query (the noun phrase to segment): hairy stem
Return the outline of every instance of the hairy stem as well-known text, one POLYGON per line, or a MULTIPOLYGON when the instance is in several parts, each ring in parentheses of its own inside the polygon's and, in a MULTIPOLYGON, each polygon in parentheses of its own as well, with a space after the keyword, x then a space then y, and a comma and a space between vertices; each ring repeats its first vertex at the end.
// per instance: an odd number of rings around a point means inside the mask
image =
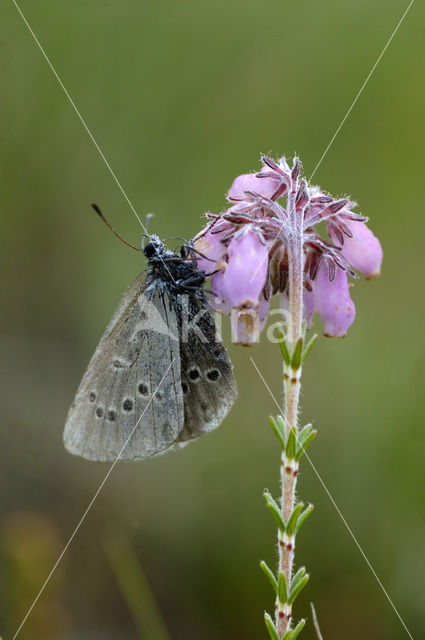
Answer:
MULTIPOLYGON (((302 335, 303 272, 303 260, 302 221, 297 214, 295 203, 296 181, 294 181, 292 192, 288 199, 288 215, 292 230, 292 235, 288 245, 289 283, 288 347, 293 354, 297 342, 302 335)), ((298 436, 298 412, 301 383, 301 365, 296 368, 291 364, 284 364, 283 377, 285 432, 286 441, 292 428, 298 436)), ((281 487, 282 493, 281 512, 283 521, 287 523, 294 509, 297 477, 297 468, 289 463, 283 451, 281 458, 281 487)), ((278 536, 279 556, 279 572, 284 573, 289 590, 291 585, 295 548, 295 537, 291 539, 279 532, 278 536)), ((282 605, 277 597, 276 620, 276 625, 280 639, 290 627, 291 613, 289 605, 282 605)))
MULTIPOLYGON (((301 368, 296 372, 291 368, 285 366, 284 375, 285 417, 285 427, 287 435, 292 427, 298 432, 298 423, 297 419, 298 409, 298 402, 300 391, 300 378, 301 368)), ((282 496, 281 510, 283 521, 287 523, 292 513, 295 503, 295 494, 297 478, 297 469, 289 463, 284 452, 282 452, 280 464, 282 496)), ((295 547, 295 538, 284 537, 279 530, 278 538, 279 550, 279 572, 284 573, 289 590, 291 584, 295 547)), ((276 624, 280 638, 287 631, 290 625, 291 615, 290 609, 282 605, 277 598, 277 614, 276 624)))

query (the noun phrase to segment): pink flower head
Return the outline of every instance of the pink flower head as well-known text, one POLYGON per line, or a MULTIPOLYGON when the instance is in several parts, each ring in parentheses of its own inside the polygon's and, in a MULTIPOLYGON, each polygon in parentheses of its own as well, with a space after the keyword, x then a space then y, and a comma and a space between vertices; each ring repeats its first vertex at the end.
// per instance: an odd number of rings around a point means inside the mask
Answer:
POLYGON ((264 156, 261 172, 254 174, 244 174, 236 178, 229 191, 228 198, 231 206, 220 216, 207 214, 212 223, 196 239, 195 247, 213 261, 210 266, 200 257, 200 268, 211 274, 211 288, 220 301, 212 301, 213 307, 224 313, 232 313, 232 329, 236 342, 243 344, 254 344, 266 320, 271 296, 279 293, 282 310, 289 311, 289 300, 300 300, 300 296, 290 292, 303 289, 302 302, 302 316, 310 327, 314 313, 318 312, 324 326, 325 336, 344 336, 355 318, 355 308, 349 293, 348 276, 357 277, 355 270, 361 271, 368 278, 379 275, 382 258, 382 249, 378 240, 365 224, 366 218, 353 211, 357 204, 348 198, 335 199, 316 186, 310 186, 306 180, 300 177, 300 162, 295 158, 291 168, 283 157, 278 163, 264 156), (329 239, 322 234, 326 224, 329 239))

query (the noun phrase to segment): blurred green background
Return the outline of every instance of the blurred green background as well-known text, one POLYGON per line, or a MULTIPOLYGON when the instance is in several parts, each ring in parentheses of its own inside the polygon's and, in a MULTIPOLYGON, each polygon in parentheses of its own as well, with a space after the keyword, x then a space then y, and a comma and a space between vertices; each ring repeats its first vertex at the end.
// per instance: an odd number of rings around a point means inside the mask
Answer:
MULTIPOLYGON (((22 9, 141 217, 155 211, 152 229, 163 237, 196 234, 205 210, 219 212, 225 204, 224 194, 237 174, 259 168, 260 152, 301 156, 308 177, 406 7, 407 1, 178 0, 21 1, 22 9)), ((10 640, 109 468, 69 456, 61 445, 64 419, 84 369, 122 291, 144 265, 140 255, 122 246, 88 208, 96 201, 124 237, 139 244, 141 228, 10 0, 1 6, 2 97, 0 107, 2 317, 0 381, 1 412, 0 453, 0 636, 10 640)), ((313 421, 320 433, 310 451, 313 462, 414 637, 423 637, 425 603, 424 430, 421 421, 424 382, 423 283, 425 85, 423 79, 425 8, 418 1, 411 10, 313 180, 335 195, 351 193, 381 240, 385 254, 382 277, 373 282, 357 281, 353 295, 359 315, 344 341, 321 338, 306 366, 302 404, 304 422, 313 421)), ((230 346, 240 393, 236 406, 220 429, 183 450, 143 463, 118 464, 19 635, 22 640, 157 639, 160 632, 139 633, 104 548, 122 536, 131 546, 172 639, 266 638, 262 610, 272 610, 272 593, 258 566, 260 558, 275 563, 275 527, 262 502, 264 486, 278 494, 279 450, 266 418, 276 408, 248 358, 252 354, 276 396, 280 398, 280 358, 277 348, 264 342, 253 351, 230 346)), ((297 602, 295 617, 310 617, 309 601, 315 602, 325 640, 390 640, 408 637, 308 462, 303 462, 298 494, 317 509, 298 537, 297 560, 311 571, 311 581, 297 602)), ((301 637, 315 637, 310 623, 301 637)))

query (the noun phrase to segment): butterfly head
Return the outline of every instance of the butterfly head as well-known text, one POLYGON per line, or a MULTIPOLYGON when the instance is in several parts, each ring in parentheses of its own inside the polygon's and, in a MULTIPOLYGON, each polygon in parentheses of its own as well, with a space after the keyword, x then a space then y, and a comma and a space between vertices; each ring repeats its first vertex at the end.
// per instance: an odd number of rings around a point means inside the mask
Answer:
POLYGON ((165 251, 165 247, 159 237, 155 235, 151 235, 148 243, 144 246, 143 251, 145 255, 148 260, 161 256, 165 251))

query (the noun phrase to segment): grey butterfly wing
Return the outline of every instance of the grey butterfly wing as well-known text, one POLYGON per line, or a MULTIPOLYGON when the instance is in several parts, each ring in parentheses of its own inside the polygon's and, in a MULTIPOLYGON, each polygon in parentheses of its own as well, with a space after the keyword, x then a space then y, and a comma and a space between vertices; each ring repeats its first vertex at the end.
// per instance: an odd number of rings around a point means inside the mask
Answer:
POLYGON ((177 444, 181 445, 206 433, 218 427, 224 419, 236 400, 237 394, 237 388, 233 373, 233 366, 226 350, 216 335, 216 327, 211 308, 207 305, 203 306, 191 299, 189 303, 188 315, 189 324, 198 313, 200 318, 195 327, 191 325, 185 336, 183 325, 180 346, 181 375, 184 403, 184 427, 177 440, 177 444))
POLYGON ((123 296, 86 370, 67 418, 64 433, 65 448, 71 453, 94 461, 112 461, 116 459, 139 459, 154 455, 168 448, 178 437, 183 427, 184 411, 180 372, 180 361, 177 318, 166 289, 156 286, 146 288, 146 274, 140 274, 123 296))

